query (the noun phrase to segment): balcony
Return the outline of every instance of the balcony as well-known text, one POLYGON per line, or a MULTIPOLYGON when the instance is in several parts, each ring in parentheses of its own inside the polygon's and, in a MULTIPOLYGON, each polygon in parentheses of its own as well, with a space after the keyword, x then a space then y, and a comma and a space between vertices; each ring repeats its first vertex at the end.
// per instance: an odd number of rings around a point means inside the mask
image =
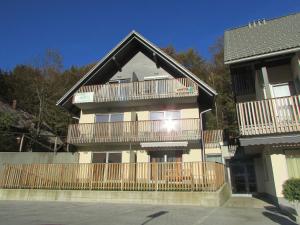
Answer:
POLYGON ((237 109, 238 121, 240 133, 242 136, 261 135, 276 134, 285 133, 300 132, 300 95, 295 96, 267 99, 259 101, 251 101, 242 103, 238 103, 236 107, 237 109))
POLYGON ((196 102, 198 94, 198 87, 194 82, 186 78, 181 78, 177 79, 153 80, 137 82, 96 85, 83 86, 73 95, 72 103, 83 109, 89 109, 94 105, 90 103, 101 103, 101 104, 121 106, 120 102, 126 102, 126 106, 129 106, 139 104, 150 104, 156 101, 162 103, 163 100, 170 102, 170 99, 183 103, 187 103, 196 102))
POLYGON ((68 143, 77 145, 95 143, 115 143, 138 142, 144 142, 153 141, 157 142, 162 141, 179 141, 200 140, 200 119, 180 119, 178 120, 156 120, 134 121, 110 122, 98 123, 74 124, 69 126, 68 135, 68 143))

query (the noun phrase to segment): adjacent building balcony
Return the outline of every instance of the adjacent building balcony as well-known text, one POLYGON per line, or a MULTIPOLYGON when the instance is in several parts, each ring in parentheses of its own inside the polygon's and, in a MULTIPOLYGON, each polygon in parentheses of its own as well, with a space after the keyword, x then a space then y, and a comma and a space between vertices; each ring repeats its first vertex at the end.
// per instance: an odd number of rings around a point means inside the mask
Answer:
POLYGON ((200 140, 201 135, 200 128, 200 119, 179 119, 177 120, 156 120, 134 121, 111 122, 91 123, 74 124, 69 126, 68 135, 68 143, 78 145, 96 143, 115 143, 138 142, 148 142, 171 141, 181 141, 200 140))
POLYGON ((185 78, 179 78, 177 79, 170 79, 150 80, 138 82, 122 83, 111 83, 100 85, 96 85, 82 86, 74 95, 72 101, 75 105, 82 109, 89 109, 95 107, 95 103, 101 104, 105 104, 105 106, 123 106, 122 103, 126 106, 133 106, 142 104, 145 105, 152 104, 156 102, 163 103, 164 100, 169 103, 173 101, 175 103, 195 103, 198 95, 198 86, 192 80, 185 78))
POLYGON ((240 103, 237 104, 237 111, 239 128, 241 136, 262 135, 286 133, 300 132, 300 98, 299 94, 294 96, 284 97, 278 98, 274 98, 257 101, 252 101, 240 103))

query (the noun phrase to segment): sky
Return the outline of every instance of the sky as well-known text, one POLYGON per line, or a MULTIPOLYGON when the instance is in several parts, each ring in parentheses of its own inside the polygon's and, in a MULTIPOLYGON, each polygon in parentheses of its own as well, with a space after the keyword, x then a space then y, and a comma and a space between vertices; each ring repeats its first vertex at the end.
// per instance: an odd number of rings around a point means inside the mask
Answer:
POLYGON ((18 64, 31 64, 38 56, 43 54, 48 49, 57 50, 62 56, 65 70, 73 65, 80 66, 98 61, 127 35, 131 30, 135 30, 160 47, 173 46, 179 51, 183 51, 194 47, 207 61, 211 57, 209 49, 219 37, 223 35, 225 30, 236 27, 246 25, 251 21, 261 19, 269 19, 300 12, 300 0, 253 0, 249 1, 239 0, 183 0, 179 1, 157 0, 116 0, 112 1, 72 0, 0 0, 0 70, 11 70, 18 64))

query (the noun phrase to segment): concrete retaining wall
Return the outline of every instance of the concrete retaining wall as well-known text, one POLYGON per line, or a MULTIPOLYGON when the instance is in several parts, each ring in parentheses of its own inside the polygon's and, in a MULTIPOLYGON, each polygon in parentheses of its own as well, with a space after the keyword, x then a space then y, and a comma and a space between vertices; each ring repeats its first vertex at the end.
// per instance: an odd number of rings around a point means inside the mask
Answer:
POLYGON ((2 168, 4 163, 5 164, 18 164, 37 163, 78 163, 79 161, 79 153, 62 153, 40 152, 0 152, 0 171, 2 168))
POLYGON ((226 202, 230 195, 230 191, 228 186, 226 183, 219 191, 215 192, 163 192, 129 191, 100 191, 78 190, 51 190, 29 189, 0 189, 0 200, 17 200, 40 201, 63 201, 86 202, 98 202, 121 203, 150 204, 169 204, 174 205, 178 204, 185 205, 195 205, 211 207, 215 207, 223 205, 226 202))

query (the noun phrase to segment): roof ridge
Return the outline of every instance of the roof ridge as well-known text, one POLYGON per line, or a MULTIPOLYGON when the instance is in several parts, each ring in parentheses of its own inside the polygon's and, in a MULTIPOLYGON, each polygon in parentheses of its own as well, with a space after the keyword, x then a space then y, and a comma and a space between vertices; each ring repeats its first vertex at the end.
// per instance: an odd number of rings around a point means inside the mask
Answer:
MULTIPOLYGON (((265 19, 266 22, 271 21, 272 21, 284 18, 285 17, 293 16, 299 14, 300 14, 300 12, 296 12, 294 13, 293 13, 286 15, 275 17, 269 19, 265 19)), ((225 32, 230 31, 236 30, 239 29, 246 27, 248 27, 248 24, 244 25, 243 25, 231 28, 225 29, 225 32)))

